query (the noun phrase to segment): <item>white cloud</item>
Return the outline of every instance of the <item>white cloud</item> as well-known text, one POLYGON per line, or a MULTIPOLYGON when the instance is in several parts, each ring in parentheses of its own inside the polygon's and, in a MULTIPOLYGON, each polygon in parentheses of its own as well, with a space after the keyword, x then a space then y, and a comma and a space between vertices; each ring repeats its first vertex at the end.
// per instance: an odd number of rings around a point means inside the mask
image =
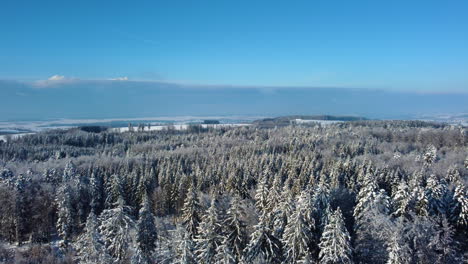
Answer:
POLYGON ((80 79, 66 77, 62 75, 54 75, 44 80, 40 80, 33 82, 33 86, 36 87, 40 88, 49 87, 54 87, 61 84, 71 83, 76 81, 80 79))
POLYGON ((54 75, 50 77, 47 79, 50 81, 61 81, 65 79, 65 76, 61 75, 54 75))
POLYGON ((129 80, 128 77, 124 76, 125 77, 122 77, 112 78, 108 80, 119 81, 128 81, 129 80))

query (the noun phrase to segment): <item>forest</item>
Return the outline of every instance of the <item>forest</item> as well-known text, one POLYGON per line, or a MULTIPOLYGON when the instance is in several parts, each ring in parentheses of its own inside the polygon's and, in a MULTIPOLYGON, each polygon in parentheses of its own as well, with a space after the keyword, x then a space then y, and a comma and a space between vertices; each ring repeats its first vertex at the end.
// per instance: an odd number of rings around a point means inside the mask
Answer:
POLYGON ((194 125, 185 130, 166 129, 161 131, 133 130, 126 132, 75 129, 46 131, 0 142, 0 263, 245 263, 322 263, 326 264, 349 263, 395 264, 438 263, 468 263, 468 132, 466 127, 418 121, 383 121, 356 120, 326 125, 312 124, 265 128, 257 126, 206 128, 194 125))

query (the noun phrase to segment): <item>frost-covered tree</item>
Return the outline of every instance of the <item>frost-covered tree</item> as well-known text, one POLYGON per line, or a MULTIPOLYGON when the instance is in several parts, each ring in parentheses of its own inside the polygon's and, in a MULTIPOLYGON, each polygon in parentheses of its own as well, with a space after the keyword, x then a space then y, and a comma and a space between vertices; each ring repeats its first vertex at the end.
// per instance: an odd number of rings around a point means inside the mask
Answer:
POLYGON ((218 249, 218 253, 226 251, 233 255, 236 262, 239 262, 242 258, 244 249, 248 241, 248 237, 246 231, 246 224, 243 218, 245 215, 245 211, 242 203, 239 197, 235 196, 231 201, 230 206, 227 212, 226 218, 223 225, 223 237, 221 243, 222 248, 218 249))
POLYGON ((195 264, 197 263, 196 259, 195 250, 195 244, 192 238, 188 232, 186 232, 185 228, 178 228, 176 232, 178 233, 177 236, 177 240, 175 241, 177 246, 175 260, 174 258, 174 263, 181 264, 195 264))
POLYGON ((282 238, 286 226, 290 217, 295 209, 295 201, 294 197, 287 187, 285 186, 282 191, 280 203, 276 207, 273 212, 273 222, 272 229, 274 237, 282 238))
POLYGON ((325 228, 319 243, 320 251, 319 255, 320 263, 328 264, 343 263, 353 263, 352 258, 352 250, 350 242, 351 238, 345 226, 340 208, 339 207, 329 216, 329 221, 325 228))
POLYGON ((90 191, 91 201, 90 205, 92 210, 97 214, 101 213, 103 209, 104 205, 103 194, 103 180, 101 175, 97 173, 93 172, 91 175, 90 182, 90 191))
POLYGON ((386 264, 410 264, 412 261, 412 256, 413 252, 409 246, 408 239, 406 236, 405 221, 400 219, 396 220, 393 226, 389 230, 387 234, 387 246, 388 258, 386 264))
POLYGON ((411 196, 410 195, 409 189, 406 183, 407 182, 401 181, 397 188, 396 192, 393 195, 394 215, 398 217, 399 216, 405 216, 409 213, 410 209, 411 196))
POLYGON ((148 197, 144 198, 142 206, 139 212, 139 218, 137 224, 137 235, 136 239, 138 251, 138 263, 152 263, 152 255, 155 251, 157 238, 157 232, 154 220, 154 216, 151 210, 150 205, 148 197))
POLYGON ((262 177, 257 185, 257 187, 255 197, 255 204, 257 209, 260 213, 267 212, 268 204, 268 197, 269 193, 267 181, 267 180, 266 176, 262 177))
POLYGON ((433 145, 429 145, 431 146, 428 146, 425 152, 422 156, 424 162, 426 166, 430 166, 431 165, 436 161, 437 157, 437 150, 435 146, 433 145))
POLYGON ((436 231, 435 235, 431 238, 430 245, 434 250, 437 254, 437 258, 436 263, 455 263, 460 262, 456 252, 456 243, 453 239, 455 231, 449 223, 446 217, 442 217, 439 222, 436 231))
POLYGON ((218 247, 217 252, 215 258, 215 262, 213 263, 228 264, 234 264, 239 263, 239 261, 236 255, 231 249, 229 246, 223 243, 218 247))
POLYGON ((198 227, 201 220, 200 215, 201 207, 199 203, 197 194, 193 187, 193 183, 188 190, 187 194, 182 210, 182 223, 188 233, 192 239, 198 234, 198 227))
POLYGON ((312 196, 312 203, 313 213, 315 220, 317 228, 318 233, 321 234, 327 222, 327 218, 328 216, 327 212, 330 205, 330 191, 326 183, 319 183, 314 189, 312 196))
POLYGON ((363 181, 364 181, 363 184, 360 189, 356 199, 357 203, 354 210, 354 216, 357 222, 361 219, 363 211, 364 213, 374 201, 377 195, 377 191, 378 187, 374 176, 370 174, 366 174, 363 181))
POLYGON ((270 263, 281 263, 283 259, 283 254, 282 243, 278 238, 274 236, 272 231, 269 227, 265 222, 266 215, 262 215, 258 224, 254 226, 254 232, 253 232, 249 243, 245 249, 244 259, 247 263, 251 263, 259 257, 263 258, 270 263))
POLYGON ((216 203, 214 197, 211 202, 211 205, 208 209, 206 214, 200 224, 198 228, 198 234, 195 240, 196 244, 196 253, 198 262, 203 264, 214 263, 217 249, 221 243, 221 227, 217 210, 216 203))
POLYGON ((465 188, 462 184, 458 184, 455 189, 454 196, 454 198, 453 198, 455 202, 452 209, 453 215, 457 224, 458 225, 462 227, 467 227, 468 225, 468 193, 467 193, 465 188))
POLYGON ((314 250, 315 246, 314 236, 313 232, 315 228, 315 223, 312 217, 312 208, 310 205, 310 198, 304 190, 299 197, 296 208, 289 220, 285 228, 283 239, 285 257, 285 261, 289 263, 295 263, 303 257, 314 250))
POLYGON ((134 243, 135 223, 130 214, 130 209, 125 203, 122 197, 119 197, 115 206, 115 208, 104 210, 100 217, 101 224, 99 230, 108 252, 115 261, 123 261, 131 257, 131 252, 133 251, 134 243))
POLYGON ((67 185, 65 185, 59 189, 57 195, 56 199, 57 207, 57 222, 56 224, 58 233, 63 241, 63 246, 67 248, 69 241, 70 243, 74 230, 74 220, 75 214, 72 205, 71 188, 67 185))
POLYGON ((71 161, 73 160, 69 160, 66 165, 63 172, 62 180, 63 182, 67 182, 71 180, 76 177, 77 173, 77 169, 75 164, 71 161))
POLYGON ((112 261, 106 250, 103 242, 101 236, 98 231, 99 224, 96 216, 92 211, 87 218, 86 225, 84 231, 78 238, 74 245, 77 252, 77 258, 80 263, 98 264, 103 263, 112 263, 112 261))
POLYGON ((19 247, 22 243, 24 238, 26 228, 27 206, 26 194, 27 180, 23 174, 19 174, 14 184, 15 192, 15 199, 14 203, 15 207, 14 213, 15 235, 16 240, 19 247))

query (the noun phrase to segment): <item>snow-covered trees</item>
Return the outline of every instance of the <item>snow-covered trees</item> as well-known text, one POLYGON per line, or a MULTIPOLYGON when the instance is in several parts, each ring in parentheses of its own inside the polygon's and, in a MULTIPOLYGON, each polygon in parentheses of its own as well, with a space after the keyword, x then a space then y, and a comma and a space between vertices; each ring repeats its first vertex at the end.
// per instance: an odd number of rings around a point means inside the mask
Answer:
POLYGON ((125 203, 122 197, 119 197, 115 206, 115 208, 104 210, 100 216, 101 226, 100 224, 99 230, 108 252, 115 261, 123 261, 131 257, 130 251, 131 252, 134 246, 135 226, 135 221, 131 218, 129 210, 131 210, 125 203))
MULTIPOLYGON (((252 127, 183 131, 136 131, 132 133, 68 131, 53 131, 25 137, 0 145, 0 243, 50 243, 54 252, 72 254, 75 262, 105 263, 106 251, 110 262, 157 263, 319 263, 319 245, 334 239, 330 232, 335 207, 342 211, 342 223, 350 232, 355 254, 347 254, 354 263, 459 263, 463 252, 467 251, 468 200, 466 190, 467 171, 464 164, 466 157, 466 132, 460 138, 460 129, 434 126, 418 122, 381 122, 368 121, 321 126, 258 129, 252 127), (57 237, 70 245, 67 251, 55 250, 57 237), (217 203, 208 205, 209 196, 217 196, 217 203), (435 155, 426 148, 431 145, 439 149, 435 155)), ((27 245, 17 250, 6 245, 20 256, 27 245)))
POLYGON ((195 250, 195 244, 192 237, 191 236, 188 232, 186 232, 185 228, 180 228, 180 227, 176 230, 177 234, 176 235, 177 239, 175 242, 177 246, 176 251, 176 255, 174 261, 174 263, 181 264, 195 264, 197 263, 196 259, 195 250))
POLYGON ((315 224, 314 219, 312 216, 312 208, 310 205, 310 197, 304 190, 299 197, 295 211, 293 213, 289 219, 283 235, 283 243, 285 247, 285 261, 289 263, 294 263, 311 253, 315 248, 314 234, 315 224))
POLYGON ((410 206, 411 198, 410 194, 409 189, 405 181, 402 181, 398 186, 398 188, 394 194, 393 197, 394 215, 397 216, 406 216, 410 211, 410 206))
POLYGON ((345 226, 340 208, 338 207, 330 216, 328 220, 328 224, 326 225, 319 244, 320 250, 319 256, 320 260, 320 263, 330 264, 335 263, 353 263, 352 258, 352 250, 350 242, 350 236, 345 226))
POLYGON ((198 227, 201 220, 200 213, 200 206, 197 194, 192 184, 188 190, 187 194, 182 210, 182 223, 190 237, 193 239, 198 233, 198 227))
POLYGON ((251 263, 259 258, 259 257, 265 260, 269 263, 281 263, 283 259, 283 250, 281 241, 276 237, 274 236, 272 231, 269 227, 265 220, 266 216, 263 214, 260 218, 260 220, 258 224, 254 226, 254 232, 253 232, 249 243, 244 251, 244 259, 247 263, 251 263))
POLYGON ((220 247, 217 252, 223 256, 223 261, 228 261, 229 259, 234 258, 234 262, 239 262, 242 258, 244 249, 248 241, 248 237, 246 231, 246 224, 243 219, 245 212, 242 205, 239 197, 235 196, 232 200, 228 209, 226 218, 222 226, 223 232, 223 236, 220 247))
POLYGON ((95 214, 91 211, 87 219, 85 228, 83 234, 80 235, 74 245, 77 252, 77 258, 80 262, 92 264, 109 263, 113 262, 108 254, 98 230, 99 225, 98 220, 95 214))
POLYGON ((57 204, 57 230, 63 242, 63 246, 67 246, 71 239, 74 231, 74 220, 75 216, 74 211, 72 205, 71 191, 70 186, 66 185, 59 189, 56 200, 57 204))
POLYGON ((156 247, 157 236, 157 232, 154 220, 154 216, 151 210, 149 201, 147 196, 143 199, 143 204, 139 212, 139 217, 136 228, 136 235, 137 251, 138 253, 135 261, 133 262, 140 263, 152 263, 152 255, 156 247))
POLYGON ((453 209, 453 214, 456 220, 455 220, 458 225, 463 227, 467 227, 468 225, 468 195, 466 190, 464 186, 460 184, 458 184, 455 189, 454 196, 455 203, 453 209))
POLYGON ((211 202, 211 205, 208 209, 199 226, 198 234, 195 240, 197 251, 196 249, 197 258, 198 262, 203 264, 214 263, 217 249, 221 243, 221 226, 219 220, 215 199, 213 198, 211 202))

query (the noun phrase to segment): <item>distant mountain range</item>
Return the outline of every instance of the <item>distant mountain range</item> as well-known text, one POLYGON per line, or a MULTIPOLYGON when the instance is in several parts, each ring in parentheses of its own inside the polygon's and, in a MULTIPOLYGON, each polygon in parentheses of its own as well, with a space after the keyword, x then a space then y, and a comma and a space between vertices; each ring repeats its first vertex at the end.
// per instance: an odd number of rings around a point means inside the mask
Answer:
POLYGON ((39 120, 59 118, 79 119, 126 118, 161 116, 271 116, 294 115, 317 115, 321 114, 332 115, 361 116, 382 119, 412 119, 423 116, 440 116, 444 114, 454 115, 468 112, 468 93, 437 93, 391 92, 379 90, 340 88, 248 87, 188 85, 158 82, 109 81, 83 81, 75 80, 61 83, 42 85, 30 82, 0 81, 0 120, 39 120))

